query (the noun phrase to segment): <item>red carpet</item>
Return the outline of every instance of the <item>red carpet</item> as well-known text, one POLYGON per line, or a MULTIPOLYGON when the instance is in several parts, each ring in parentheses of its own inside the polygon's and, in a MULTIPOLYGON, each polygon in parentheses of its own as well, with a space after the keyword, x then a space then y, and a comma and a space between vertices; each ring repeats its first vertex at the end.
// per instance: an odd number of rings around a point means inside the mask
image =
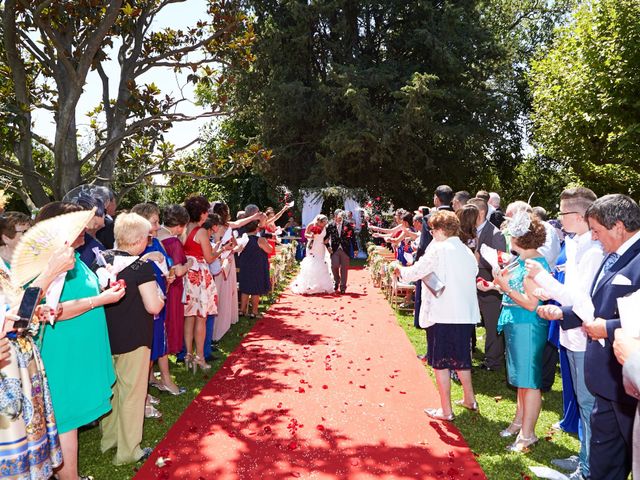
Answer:
POLYGON ((286 293, 256 325, 169 432, 137 474, 136 479, 278 479, 301 478, 324 479, 486 479, 458 430, 451 423, 430 421, 422 411, 426 406, 440 406, 437 392, 404 332, 397 324, 391 308, 377 289, 371 286, 366 271, 350 270, 348 295, 303 297, 286 293), (170 457, 170 465, 159 468, 154 464, 159 456, 170 457))

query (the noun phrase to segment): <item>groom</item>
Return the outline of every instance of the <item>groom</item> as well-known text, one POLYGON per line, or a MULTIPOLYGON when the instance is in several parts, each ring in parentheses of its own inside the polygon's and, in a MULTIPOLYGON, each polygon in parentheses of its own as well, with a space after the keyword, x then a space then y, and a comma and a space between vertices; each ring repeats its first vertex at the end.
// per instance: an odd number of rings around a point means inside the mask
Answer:
POLYGON ((350 259, 348 252, 354 252, 355 258, 358 255, 354 229, 350 223, 344 221, 344 212, 340 210, 336 210, 334 214, 334 221, 329 224, 327 228, 327 241, 331 258, 331 264, 334 281, 334 290, 340 289, 340 293, 345 293, 350 259))

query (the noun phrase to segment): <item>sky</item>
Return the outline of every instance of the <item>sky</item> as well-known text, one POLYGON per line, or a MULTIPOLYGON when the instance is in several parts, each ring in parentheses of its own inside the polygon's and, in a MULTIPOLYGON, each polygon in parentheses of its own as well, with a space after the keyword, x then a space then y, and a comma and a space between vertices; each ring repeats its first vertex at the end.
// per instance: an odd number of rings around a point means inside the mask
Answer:
MULTIPOLYGON (((152 29, 157 30, 170 26, 177 29, 195 25, 196 21, 205 17, 206 13, 206 4, 204 0, 189 0, 181 4, 170 4, 156 17, 152 29)), ((83 94, 79 100, 76 119, 79 137, 79 145, 83 144, 86 137, 88 123, 87 112, 94 108, 101 101, 102 91, 102 84, 97 72, 89 72, 83 94)), ((186 97, 193 100, 193 91, 192 84, 187 84, 186 79, 188 72, 181 74, 177 79, 175 73, 169 69, 155 68, 138 79, 141 84, 154 82, 163 93, 172 94, 176 96, 180 95, 179 86, 188 85, 182 90, 186 97)), ((212 119, 204 119, 191 122, 178 122, 164 138, 179 147, 192 141, 201 127, 208 123, 212 119)), ((55 125, 52 112, 40 109, 33 112, 34 131, 53 141, 55 134, 55 125)), ((105 64, 105 69, 110 79, 111 98, 115 98, 119 80, 119 70, 114 50, 111 61, 105 64)), ((179 112, 187 114, 199 113, 203 109, 185 101, 179 108, 179 112)))

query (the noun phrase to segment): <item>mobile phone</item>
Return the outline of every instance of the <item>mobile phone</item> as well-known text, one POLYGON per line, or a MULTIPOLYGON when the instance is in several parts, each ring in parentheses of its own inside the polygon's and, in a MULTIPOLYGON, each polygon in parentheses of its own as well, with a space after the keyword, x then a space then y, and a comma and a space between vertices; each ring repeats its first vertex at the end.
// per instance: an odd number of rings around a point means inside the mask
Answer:
POLYGON ((35 311, 35 309, 39 302, 42 290, 37 287, 29 287, 26 288, 17 313, 19 320, 14 322, 14 328, 27 328, 35 311))

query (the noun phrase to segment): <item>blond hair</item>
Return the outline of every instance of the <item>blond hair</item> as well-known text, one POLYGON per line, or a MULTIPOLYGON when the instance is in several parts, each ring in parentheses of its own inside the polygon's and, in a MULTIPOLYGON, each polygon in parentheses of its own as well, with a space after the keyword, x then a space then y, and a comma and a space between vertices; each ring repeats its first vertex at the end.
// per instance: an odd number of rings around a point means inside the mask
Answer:
POLYGON ((136 245, 143 240, 147 238, 151 229, 151 224, 146 218, 136 213, 123 213, 117 216, 114 225, 114 232, 115 242, 119 249, 130 247, 136 245))

